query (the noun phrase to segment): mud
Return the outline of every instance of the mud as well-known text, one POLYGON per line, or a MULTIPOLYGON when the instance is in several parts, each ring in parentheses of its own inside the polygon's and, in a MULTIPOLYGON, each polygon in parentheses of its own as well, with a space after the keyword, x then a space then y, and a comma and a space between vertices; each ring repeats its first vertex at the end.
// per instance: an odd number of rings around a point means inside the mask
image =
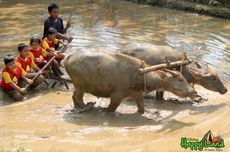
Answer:
MULTIPOLYGON (((49 89, 45 86, 27 95, 24 102, 13 103, 1 102, 0 113, 0 150, 5 149, 16 151, 20 145, 28 151, 43 152, 60 152, 65 151, 69 152, 84 151, 129 151, 133 152, 146 151, 168 152, 189 151, 180 148, 180 137, 192 137, 201 139, 208 130, 212 131, 214 135, 222 135, 226 146, 222 151, 230 152, 230 123, 228 119, 230 114, 230 93, 223 95, 208 91, 200 87, 196 90, 208 101, 201 103, 193 103, 189 100, 172 101, 156 101, 149 99, 145 99, 146 111, 143 115, 136 113, 137 109, 135 103, 131 101, 123 102, 115 114, 108 114, 103 111, 108 104, 108 99, 97 98, 88 94, 84 97, 86 102, 92 101, 96 102, 95 108, 85 113, 77 113, 72 110, 73 106, 71 97, 72 91, 66 91, 64 86, 58 86, 54 89, 49 89)), ((210 64, 216 68, 221 78, 230 90, 229 80, 230 66, 229 40, 230 28, 230 21, 168 9, 136 4, 124 1, 113 1, 95 0, 93 4, 78 0, 79 1, 55 1, 60 5, 62 17, 67 20, 70 14, 74 12, 72 19, 73 24, 67 34, 75 38, 68 49, 67 54, 82 48, 94 48, 98 50, 109 50, 114 53, 130 41, 149 42, 155 44, 170 46, 180 51, 185 51, 191 59, 210 64)), ((23 42, 28 44, 31 36, 35 34, 42 34, 42 19, 46 14, 47 1, 39 1, 39 5, 36 1, 21 0, 19 1, 0 1, 0 19, 1 23, 0 34, 0 43, 1 47, 0 60, 6 54, 17 54, 17 44, 23 42)), ((172 94, 167 94, 165 98, 172 98, 172 94)), ((0 68, 4 67, 1 61, 0 68)))

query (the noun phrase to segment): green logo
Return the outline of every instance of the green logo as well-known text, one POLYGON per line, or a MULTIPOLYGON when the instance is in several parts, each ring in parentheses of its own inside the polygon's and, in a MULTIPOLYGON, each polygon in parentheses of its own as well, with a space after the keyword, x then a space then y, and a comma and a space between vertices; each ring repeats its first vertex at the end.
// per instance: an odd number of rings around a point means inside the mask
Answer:
POLYGON ((186 149, 190 148, 192 150, 197 150, 201 151, 207 148, 214 148, 218 149, 223 148, 225 147, 224 140, 221 136, 216 136, 215 138, 210 130, 203 136, 204 137, 200 140, 193 138, 189 138, 185 137, 181 138, 181 144, 180 142, 181 147, 186 149))

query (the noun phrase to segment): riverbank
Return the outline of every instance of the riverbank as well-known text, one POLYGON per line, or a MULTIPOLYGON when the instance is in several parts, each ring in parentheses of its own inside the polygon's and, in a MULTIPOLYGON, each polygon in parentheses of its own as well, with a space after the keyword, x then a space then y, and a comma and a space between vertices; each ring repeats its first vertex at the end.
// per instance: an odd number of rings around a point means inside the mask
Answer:
POLYGON ((230 11, 229 7, 226 7, 221 5, 215 6, 204 4, 183 0, 125 0, 141 4, 145 4, 153 6, 158 6, 175 9, 192 12, 195 13, 200 14, 217 17, 228 19, 230 19, 230 11))

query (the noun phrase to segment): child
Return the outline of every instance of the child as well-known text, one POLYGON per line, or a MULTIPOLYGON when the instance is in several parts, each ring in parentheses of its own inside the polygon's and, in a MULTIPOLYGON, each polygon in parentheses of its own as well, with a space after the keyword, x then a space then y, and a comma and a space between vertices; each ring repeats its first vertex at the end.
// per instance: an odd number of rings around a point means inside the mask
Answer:
POLYGON ((34 61, 36 65, 40 68, 42 68, 47 62, 42 55, 43 50, 44 51, 42 47, 39 45, 41 45, 41 41, 40 39, 36 37, 32 37, 30 40, 30 43, 31 47, 29 51, 29 55, 34 61))
POLYGON ((68 38, 62 34, 65 34, 70 26, 71 26, 70 21, 68 21, 65 28, 64 27, 63 23, 63 19, 59 17, 58 18, 59 12, 59 6, 57 4, 53 3, 51 3, 48 7, 48 12, 50 16, 44 21, 44 27, 43 38, 47 36, 46 34, 47 34, 48 29, 52 27, 53 28, 57 30, 58 38, 60 38, 64 40, 68 40, 69 43, 70 41, 71 43, 72 39, 71 37, 68 38))
POLYGON ((31 86, 33 88, 37 87, 37 86, 43 82, 45 78, 44 77, 40 71, 40 69, 29 56, 29 51, 28 46, 23 43, 20 43, 18 46, 18 50, 19 54, 16 58, 16 65, 22 69, 22 71, 26 73, 25 77, 26 76, 28 78, 32 78, 36 76, 38 74, 32 71, 33 70, 40 73, 40 75, 36 78, 31 86))
POLYGON ((18 85, 22 78, 24 80, 29 84, 32 84, 33 82, 33 81, 25 77, 26 73, 25 72, 20 69, 22 68, 17 67, 15 63, 15 59, 12 55, 8 55, 4 57, 4 61, 5 65, 4 69, 2 71, 2 79, 0 83, 0 86, 3 90, 6 93, 12 98, 17 101, 22 100, 23 98, 23 94, 27 91, 26 88, 23 88, 18 85))
POLYGON ((42 48, 44 49, 43 54, 45 60, 49 61, 54 55, 56 56, 53 62, 52 62, 55 68, 56 68, 56 72, 58 70, 59 73, 57 74, 63 75, 63 74, 60 69, 60 62, 64 59, 65 55, 61 53, 54 53, 56 52, 55 47, 58 43, 63 43, 61 44, 65 45, 64 43, 60 41, 56 38, 57 34, 57 30, 53 28, 51 28, 47 31, 47 35, 42 41, 42 48))

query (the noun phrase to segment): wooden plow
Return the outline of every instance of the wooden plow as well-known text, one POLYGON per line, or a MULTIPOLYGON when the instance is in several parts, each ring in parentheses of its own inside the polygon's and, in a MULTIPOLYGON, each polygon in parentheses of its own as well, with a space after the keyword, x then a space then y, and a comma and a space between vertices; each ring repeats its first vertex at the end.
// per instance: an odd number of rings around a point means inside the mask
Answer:
POLYGON ((151 66, 144 68, 139 69, 139 71, 143 74, 148 72, 157 70, 167 68, 167 69, 176 67, 180 66, 180 72, 182 72, 182 68, 184 65, 188 65, 188 64, 192 63, 192 60, 188 59, 186 53, 184 52, 181 57, 181 60, 177 61, 171 62, 167 60, 167 55, 165 58, 165 63, 151 66))
POLYGON ((55 76, 53 75, 49 78, 55 80, 55 82, 50 86, 49 84, 48 86, 52 87, 50 88, 54 88, 58 81, 60 84, 60 85, 64 84, 64 85, 68 91, 69 89, 69 87, 67 83, 72 83, 72 81, 68 78, 66 78, 64 74, 64 76, 55 76))

